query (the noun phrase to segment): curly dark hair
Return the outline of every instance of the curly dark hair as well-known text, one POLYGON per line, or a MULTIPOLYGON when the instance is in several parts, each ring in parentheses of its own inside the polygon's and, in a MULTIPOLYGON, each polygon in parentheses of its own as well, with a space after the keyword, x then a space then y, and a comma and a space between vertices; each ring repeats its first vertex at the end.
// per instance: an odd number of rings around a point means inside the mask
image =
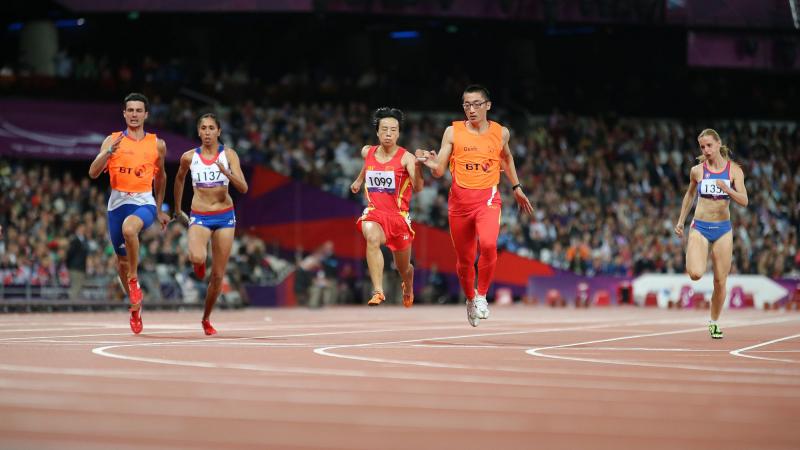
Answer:
POLYGON ((380 120, 384 118, 395 118, 398 122, 399 129, 402 129, 404 121, 404 113, 400 109, 387 107, 380 107, 375 110, 372 115, 372 122, 374 126, 376 131, 378 131, 380 120))

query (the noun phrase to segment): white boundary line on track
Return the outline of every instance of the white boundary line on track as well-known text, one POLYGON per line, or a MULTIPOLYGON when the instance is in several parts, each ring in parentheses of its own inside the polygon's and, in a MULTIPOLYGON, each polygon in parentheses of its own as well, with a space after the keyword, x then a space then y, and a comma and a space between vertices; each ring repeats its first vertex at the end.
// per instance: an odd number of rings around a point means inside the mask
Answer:
MULTIPOLYGON (((591 343, 606 342, 643 337, 695 332, 706 329, 702 327, 664 332, 643 334, 570 344, 529 349, 525 352, 531 355, 547 357, 557 359, 623 365, 632 365, 648 367, 673 368, 732 373, 760 374, 786 376, 800 376, 800 372, 775 369, 742 368, 742 369, 679 364, 635 363, 623 361, 613 361, 597 359, 568 357, 541 354, 537 352, 548 349, 569 347, 591 343)), ((314 349, 315 353, 326 356, 370 362, 420 366, 427 367, 462 369, 480 369, 518 372, 523 371, 518 368, 488 367, 471 366, 462 364, 453 364, 425 361, 413 361, 350 355, 335 353, 331 350, 346 348, 368 347, 380 345, 417 342, 435 340, 485 336, 480 334, 439 338, 431 338, 388 342, 368 343, 349 345, 340 345, 314 349)), ((622 325, 651 324, 655 323, 646 321, 632 324, 623 324, 616 322, 611 324, 555 329, 534 330, 528 332, 535 333, 554 331, 564 331, 596 329, 601 328, 611 328, 622 325)), ((766 323, 778 323, 796 320, 792 318, 777 318, 739 324, 730 327, 759 325, 766 323)))
MULTIPOLYGON (((182 343, 218 343, 222 341, 235 341, 270 338, 299 337, 317 335, 335 335, 353 333, 363 333, 393 331, 403 331, 407 329, 399 329, 377 330, 360 329, 358 330, 323 332, 308 334, 294 334, 230 338, 224 337, 200 337, 171 343, 175 345, 182 343)), ((6 338, 0 338, 0 344, 12 341, 22 341, 42 339, 69 338, 112 336, 125 336, 133 338, 145 338, 150 335, 185 333, 188 329, 172 329, 167 331, 148 331, 137 337, 128 332, 118 333, 104 333, 73 335, 45 336, 33 336, 6 338)), ((313 326, 298 327, 293 325, 284 327, 270 327, 266 329, 273 332, 299 328, 303 329, 316 328, 332 328, 333 326, 313 326)), ((224 329, 225 333, 232 333, 246 331, 265 331, 264 326, 256 328, 240 328, 224 329)), ((430 330, 435 330, 439 329, 446 330, 458 328, 454 326, 441 326, 443 327, 408 328, 407 331, 430 330)), ((352 323, 348 324, 342 324, 339 328, 346 326, 363 326, 363 323, 352 323)), ((197 330, 197 334, 201 335, 199 327, 193 327, 189 330, 197 330)), ((134 345, 147 345, 155 343, 138 343, 134 345)), ((161 345, 166 345, 170 343, 157 343, 161 345)), ((41 331, 51 331, 45 329, 41 331)))
MULTIPOLYGON (((635 335, 600 340, 530 349, 525 352, 531 355, 557 359, 587 362, 648 367, 672 368, 731 373, 764 374, 768 375, 791 376, 800 375, 800 372, 775 369, 743 368, 741 369, 679 364, 635 363, 624 361, 605 360, 588 358, 564 357, 537 353, 542 350, 575 346, 593 343, 606 342, 650 336, 667 335, 694 332, 706 329, 702 327, 664 332, 635 335)), ((316 354, 338 358, 369 362, 421 366, 426 367, 460 369, 478 369, 517 372, 526 372, 518 368, 485 367, 424 361, 413 361, 349 355, 332 352, 332 350, 347 348, 361 348, 382 345, 405 344, 424 341, 465 338, 487 336, 495 334, 474 334, 469 335, 384 342, 379 342, 323 347, 313 350, 316 354)), ((626 324, 618 322, 608 324, 554 329, 534 330, 522 332, 499 333, 509 334, 538 333, 556 331, 579 331, 602 328, 613 328, 621 325, 634 326, 640 324, 652 324, 662 322, 662 320, 626 324)), ((778 323, 796 320, 792 318, 779 318, 732 325, 728 327, 751 326, 767 323, 778 323)))
MULTIPOLYGON (((599 343, 642 338, 647 337, 672 335, 700 331, 696 328, 625 336, 553 346, 542 347, 529 349, 525 353, 534 356, 553 359, 572 361, 629 366, 667 368, 734 373, 755 373, 794 376, 800 375, 800 372, 790 370, 749 368, 735 369, 712 366, 705 366, 686 364, 667 364, 613 360, 608 360, 593 358, 583 358, 541 353, 546 350, 558 349, 599 343)), ((748 323, 728 325, 728 328, 742 327, 795 321, 794 317, 762 320, 748 323)))
MULTIPOLYGON (((433 374, 429 372, 378 372, 362 370, 334 370, 304 367, 281 367, 265 365, 212 363, 205 361, 187 361, 119 355, 108 352, 112 348, 186 344, 187 340, 172 342, 140 343, 107 346, 93 349, 93 353, 108 357, 125 360, 176 366, 246 370, 270 373, 276 376, 289 376, 296 374, 370 378, 377 378, 404 382, 409 381, 454 382, 493 385, 552 388, 596 389, 616 391, 701 393, 713 393, 714 388, 707 386, 694 387, 684 385, 663 386, 663 381, 679 381, 680 377, 649 374, 633 376, 624 372, 610 373, 606 371, 598 373, 582 372, 582 375, 603 377, 602 381, 588 380, 552 381, 535 377, 512 377, 496 374, 486 375, 466 374, 433 374), (621 378, 636 380, 617 380, 621 378)), ((751 392, 743 389, 741 395, 756 397, 773 395, 771 389, 777 386, 793 388, 798 384, 756 376, 737 377, 735 381, 728 377, 712 375, 703 379, 710 382, 733 383, 762 383, 764 387, 751 392)), ((48 373, 81 376, 100 376, 126 378, 115 371, 103 374, 104 370, 90 369, 65 369, 8 365, 0 364, 0 370, 16 372, 48 373)), ((363 333, 412 331, 415 329, 403 328, 382 330, 366 330, 326 333, 311 333, 292 335, 275 335, 234 339, 241 340, 317 335, 333 335, 363 333)), ((523 370, 512 368, 514 372, 528 374, 542 373, 564 375, 574 375, 574 371, 561 370, 539 367, 534 370, 523 370)), ((510 332, 461 335, 449 338, 462 338, 542 332, 542 329, 510 332)), ((627 325, 648 324, 674 324, 694 321, 693 319, 679 320, 668 320, 659 319, 631 323, 627 325)), ((780 396, 795 398, 800 397, 800 393, 793 390, 783 390, 780 396)), ((595 326, 591 328, 605 327, 610 328, 620 325, 620 320, 608 324, 595 326)), ((433 337, 418 340, 449 339, 446 337, 433 337)), ((199 339, 194 342, 213 342, 214 339, 199 339)), ((497 367, 489 367, 485 370, 496 371, 497 367)), ((485 368, 465 367, 472 370, 485 368)), ((431 330, 430 326, 418 330, 431 330)), ((622 320, 637 318, 628 316, 622 320)))
POLYGON ((762 357, 742 354, 745 352, 757 348, 775 343, 800 337, 800 334, 793 335, 768 341, 731 351, 729 353, 734 356, 762 360, 790 363, 800 363, 800 361, 796 360, 762 357))

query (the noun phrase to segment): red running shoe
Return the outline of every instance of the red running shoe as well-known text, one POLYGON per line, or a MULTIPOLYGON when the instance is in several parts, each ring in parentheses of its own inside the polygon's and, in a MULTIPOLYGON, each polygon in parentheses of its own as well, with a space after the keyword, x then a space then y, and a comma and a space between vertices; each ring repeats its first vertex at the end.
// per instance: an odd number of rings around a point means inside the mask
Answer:
POLYGON ((205 276, 206 267, 205 263, 201 263, 203 264, 194 264, 193 267, 195 275, 201 280, 203 280, 205 276))
POLYGON ((414 301, 414 297, 413 288, 408 292, 406 292, 406 286, 404 281, 401 285, 401 286, 403 293, 403 300, 402 300, 404 308, 411 308, 413 305, 414 301))
POLYGON ((211 326, 210 320, 206 319, 201 321, 202 326, 206 335, 208 336, 215 335, 217 332, 212 325, 211 326))
POLYGON ((143 329, 143 324, 141 316, 140 311, 131 311, 130 324, 131 329, 134 334, 140 334, 143 329))
POLYGON ((143 294, 139 284, 137 278, 132 278, 128 281, 130 304, 130 312, 139 311, 141 308, 141 303, 143 298, 143 294))

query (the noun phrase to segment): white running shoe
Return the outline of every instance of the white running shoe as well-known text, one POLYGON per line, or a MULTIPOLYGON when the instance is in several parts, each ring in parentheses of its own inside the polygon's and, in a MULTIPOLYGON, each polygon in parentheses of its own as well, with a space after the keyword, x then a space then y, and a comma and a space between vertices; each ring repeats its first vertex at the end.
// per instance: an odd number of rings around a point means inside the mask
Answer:
POLYGON ((488 319, 490 314, 487 300, 485 295, 476 295, 474 302, 477 315, 479 319, 488 319))
POLYGON ((474 300, 467 300, 466 305, 467 315, 469 324, 473 327, 477 327, 479 325, 480 321, 474 300))

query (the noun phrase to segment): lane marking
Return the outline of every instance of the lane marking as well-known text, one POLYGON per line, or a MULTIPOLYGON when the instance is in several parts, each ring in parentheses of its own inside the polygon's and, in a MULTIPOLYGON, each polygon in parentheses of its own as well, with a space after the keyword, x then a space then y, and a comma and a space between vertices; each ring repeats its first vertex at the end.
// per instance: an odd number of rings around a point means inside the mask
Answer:
MULTIPOLYGON (((528 349, 525 353, 534 356, 560 360, 629 366, 667 368, 732 373, 753 373, 792 376, 800 376, 800 371, 785 370, 770 368, 731 368, 706 366, 687 364, 669 364, 589 358, 583 358, 548 354, 542 353, 543 351, 570 347, 583 346, 591 344, 643 338, 648 337, 673 335, 704 331, 707 329, 703 327, 652 333, 640 334, 566 344, 528 349)), ((795 321, 795 318, 777 318, 745 323, 731 324, 726 326, 729 328, 744 327, 795 321)))
POLYGON ((787 359, 775 358, 762 357, 750 355, 745 355, 744 352, 757 348, 775 343, 800 337, 799 333, 794 335, 784 337, 742 348, 731 351, 729 353, 734 356, 762 360, 790 363, 800 363, 800 361, 787 359))

